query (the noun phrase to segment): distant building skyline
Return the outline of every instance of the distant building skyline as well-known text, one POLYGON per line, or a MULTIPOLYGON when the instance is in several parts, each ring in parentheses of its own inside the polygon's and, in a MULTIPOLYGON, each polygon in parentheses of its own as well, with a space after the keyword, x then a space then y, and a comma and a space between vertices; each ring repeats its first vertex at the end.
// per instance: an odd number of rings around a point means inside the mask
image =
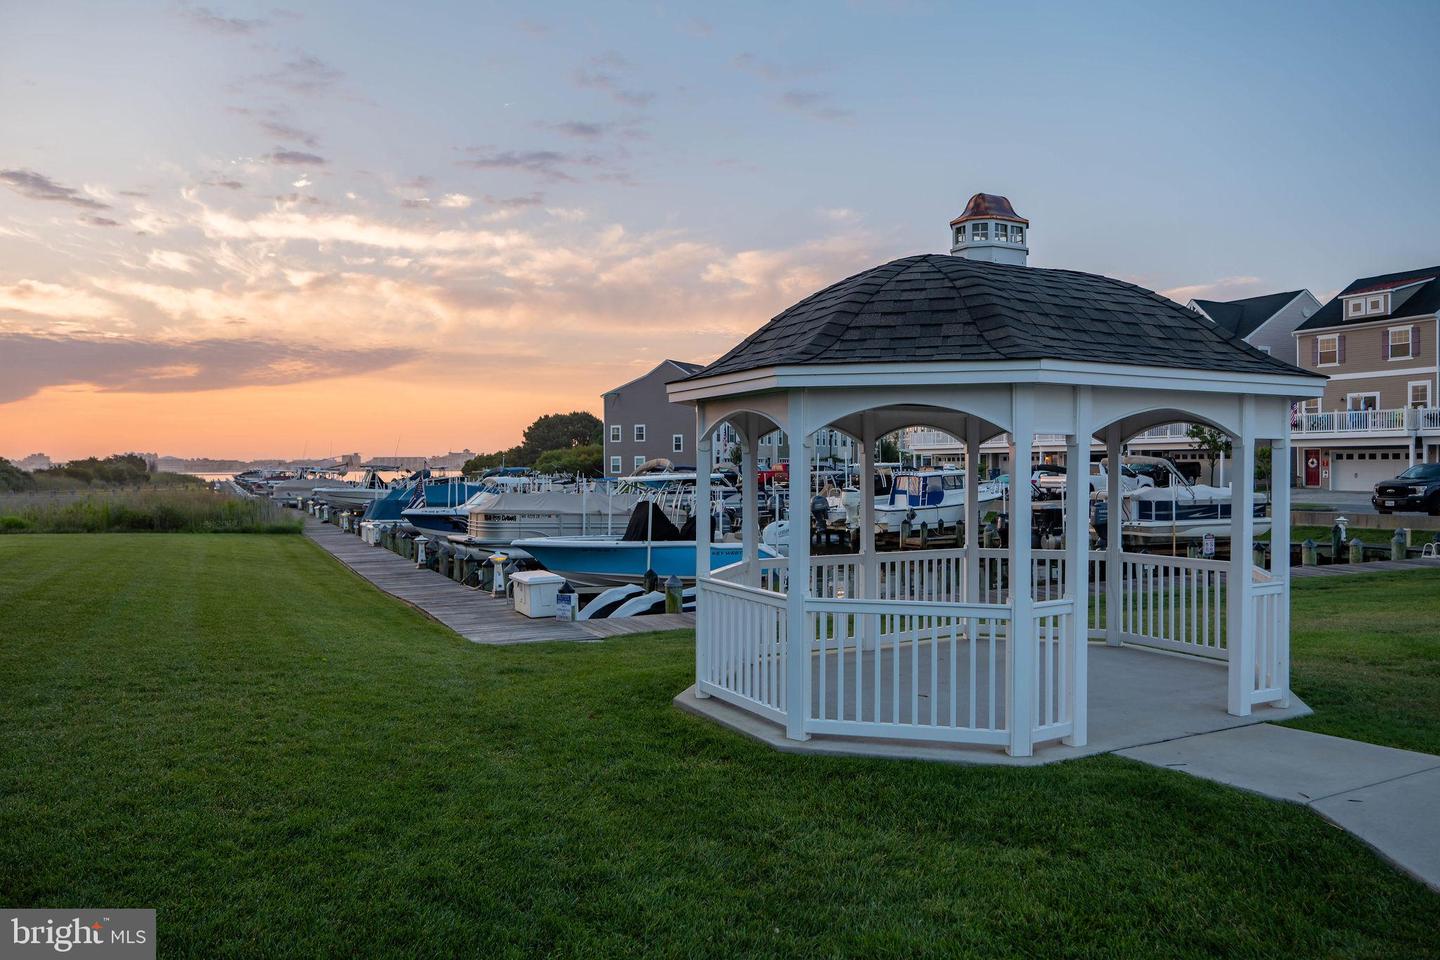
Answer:
POLYGON ((951 250, 954 220, 975 192, 1004 195, 1027 220, 1028 264, 1117 276, 1186 303, 1309 288, 1323 302, 1351 279, 1433 264, 1440 185, 1425 162, 1440 146, 1440 67, 1431 49, 1440 21, 1435 3, 1162 6, 1133 3, 968 6, 904 2, 827 7, 552 4, 523 14, 508 4, 214 3, 59 2, 0 7, 0 308, 0 449, 67 459, 143 448, 223 458, 300 457, 305 449, 505 449, 543 412, 603 409, 601 393, 673 356, 707 362, 787 306, 828 284, 897 256, 951 250))

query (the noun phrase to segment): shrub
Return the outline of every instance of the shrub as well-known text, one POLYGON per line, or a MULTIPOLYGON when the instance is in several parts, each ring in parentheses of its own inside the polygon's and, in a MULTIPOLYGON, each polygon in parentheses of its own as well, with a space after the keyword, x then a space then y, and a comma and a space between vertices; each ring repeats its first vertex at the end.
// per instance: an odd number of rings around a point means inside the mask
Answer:
POLYGON ((126 490, 74 490, 0 495, 0 533, 38 532, 53 533, 153 532, 184 533, 300 533, 304 521, 267 500, 242 498, 191 485, 166 485, 161 487, 126 490))

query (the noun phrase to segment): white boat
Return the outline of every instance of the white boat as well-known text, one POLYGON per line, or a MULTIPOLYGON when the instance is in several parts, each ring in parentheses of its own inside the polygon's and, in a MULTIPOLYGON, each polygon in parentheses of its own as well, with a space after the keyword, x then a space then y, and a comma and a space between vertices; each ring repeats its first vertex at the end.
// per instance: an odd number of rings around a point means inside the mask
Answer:
POLYGON ((487 491, 472 497, 468 504, 467 539, 488 546, 500 547, 525 538, 584 536, 595 534, 615 534, 624 530, 639 498, 635 494, 588 490, 572 491, 556 489, 533 492, 487 491))
MULTIPOLYGON (((1153 485, 1126 491, 1122 499, 1122 537, 1129 543, 1174 543, 1200 541, 1208 534, 1222 540, 1230 537, 1232 513, 1232 488, 1189 483, 1167 459, 1147 457, 1130 457, 1124 462, 1128 466, 1134 466, 1156 481, 1153 485)), ((1269 498, 1265 493, 1255 493, 1254 530, 1257 536, 1268 531, 1272 522, 1268 514, 1269 498)), ((1093 519, 1097 532, 1104 531, 1108 518, 1108 506, 1104 500, 1096 500, 1093 519)))
POLYGON ((302 505, 305 501, 313 498, 313 492, 316 487, 338 487, 346 483, 333 473, 304 467, 295 477, 276 483, 270 490, 270 499, 285 505, 302 505))
MULTIPOLYGON (((964 521, 966 511, 965 496, 965 474, 963 470, 942 468, 937 470, 913 471, 896 471, 888 494, 876 497, 874 509, 876 526, 882 531, 899 532, 907 519, 912 530, 918 530, 923 523, 932 531, 956 526, 964 521)), ((982 514, 988 505, 1002 500, 1006 491, 1002 483, 993 481, 983 481, 978 484, 979 504, 982 514)), ((846 491, 845 506, 848 522, 856 528, 859 524, 859 491, 846 491)))
POLYGON ((316 485, 311 491, 311 498, 327 503, 338 509, 363 509, 371 503, 384 497, 389 492, 389 484, 385 482, 374 468, 368 468, 359 484, 343 481, 333 484, 316 485))

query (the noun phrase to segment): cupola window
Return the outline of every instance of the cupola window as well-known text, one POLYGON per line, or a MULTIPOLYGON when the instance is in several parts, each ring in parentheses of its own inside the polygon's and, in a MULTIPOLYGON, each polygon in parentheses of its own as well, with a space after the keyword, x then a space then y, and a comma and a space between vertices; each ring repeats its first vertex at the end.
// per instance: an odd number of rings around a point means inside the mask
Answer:
POLYGON ((972 239, 976 241, 984 241, 989 240, 988 223, 978 222, 972 225, 971 231, 972 239))
POLYGON ((963 243, 965 239, 965 226, 962 224, 955 228, 955 232, 954 241, 956 244, 963 243))
POLYGON ((1011 239, 1013 243, 1020 244, 1024 244, 1024 228, 1018 225, 1011 226, 1011 239))

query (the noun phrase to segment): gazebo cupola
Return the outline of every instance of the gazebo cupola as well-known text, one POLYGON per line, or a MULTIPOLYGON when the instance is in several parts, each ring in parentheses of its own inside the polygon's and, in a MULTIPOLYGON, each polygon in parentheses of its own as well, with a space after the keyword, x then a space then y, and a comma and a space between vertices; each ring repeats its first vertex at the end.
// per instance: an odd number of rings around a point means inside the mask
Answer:
MULTIPOLYGON (((1255 494, 1256 452, 1268 443, 1274 465, 1288 464, 1291 403, 1322 394, 1325 380, 1221 333, 1201 315, 1134 284, 1076 271, 1025 267, 1022 220, 1004 198, 977 194, 956 225, 1007 225, 1008 248, 990 230, 956 241, 957 256, 919 254, 882 264, 818 291, 780 314, 704 370, 668 385, 669 398, 696 406, 697 463, 707 462, 716 429, 728 425, 740 439, 740 561, 717 569, 711 563, 711 523, 698 523, 696 683, 689 704, 720 703, 788 738, 1003 748, 1015 758, 1058 740, 1070 756, 1089 742, 1089 647, 1093 641, 1163 672, 1170 659, 1135 650, 1184 654, 1214 681, 1202 710, 1219 721, 1289 704, 1288 549, 1255 563, 1256 529, 1270 523, 1274 542, 1289 544, 1288 483, 1274 484, 1267 503, 1255 494), (1205 423, 1233 437, 1232 488, 1225 500, 1228 558, 1126 551, 1124 522, 1135 490, 1121 485, 1122 444, 1140 432, 1176 421, 1205 423), (911 427, 928 427, 956 437, 964 450, 962 531, 951 546, 916 549, 902 538, 882 552, 876 530, 875 451, 881 438, 911 427), (812 554, 811 518, 816 435, 831 429, 855 438, 860 470, 856 491, 858 551, 812 554), (757 461, 760 439, 778 429, 789 436, 788 527, 779 557, 762 543, 757 461), (1039 436, 1061 437, 1071 477, 1084 478, 1101 450, 1111 464, 1095 494, 1086 480, 1068 484, 1062 501, 1036 504, 1029 466, 1039 436), (982 444, 1005 449, 1011 467, 1001 508, 1009 520, 1004 545, 982 544, 978 465, 982 444), (1039 542, 1036 518, 1058 507, 1062 542, 1039 542)), ((1113 730, 1130 723, 1136 710, 1158 717, 1174 713, 1172 702, 1134 700, 1121 710, 1111 697, 1100 726, 1113 730)), ((696 475, 696 504, 711 504, 710 473, 696 475)), ((1137 680, 1136 695, 1154 686, 1137 680)))
POLYGON ((1007 197, 977 192, 969 200, 963 213, 951 221, 951 253, 968 259, 1019 265, 1027 264, 1029 221, 1017 214, 1007 197))

